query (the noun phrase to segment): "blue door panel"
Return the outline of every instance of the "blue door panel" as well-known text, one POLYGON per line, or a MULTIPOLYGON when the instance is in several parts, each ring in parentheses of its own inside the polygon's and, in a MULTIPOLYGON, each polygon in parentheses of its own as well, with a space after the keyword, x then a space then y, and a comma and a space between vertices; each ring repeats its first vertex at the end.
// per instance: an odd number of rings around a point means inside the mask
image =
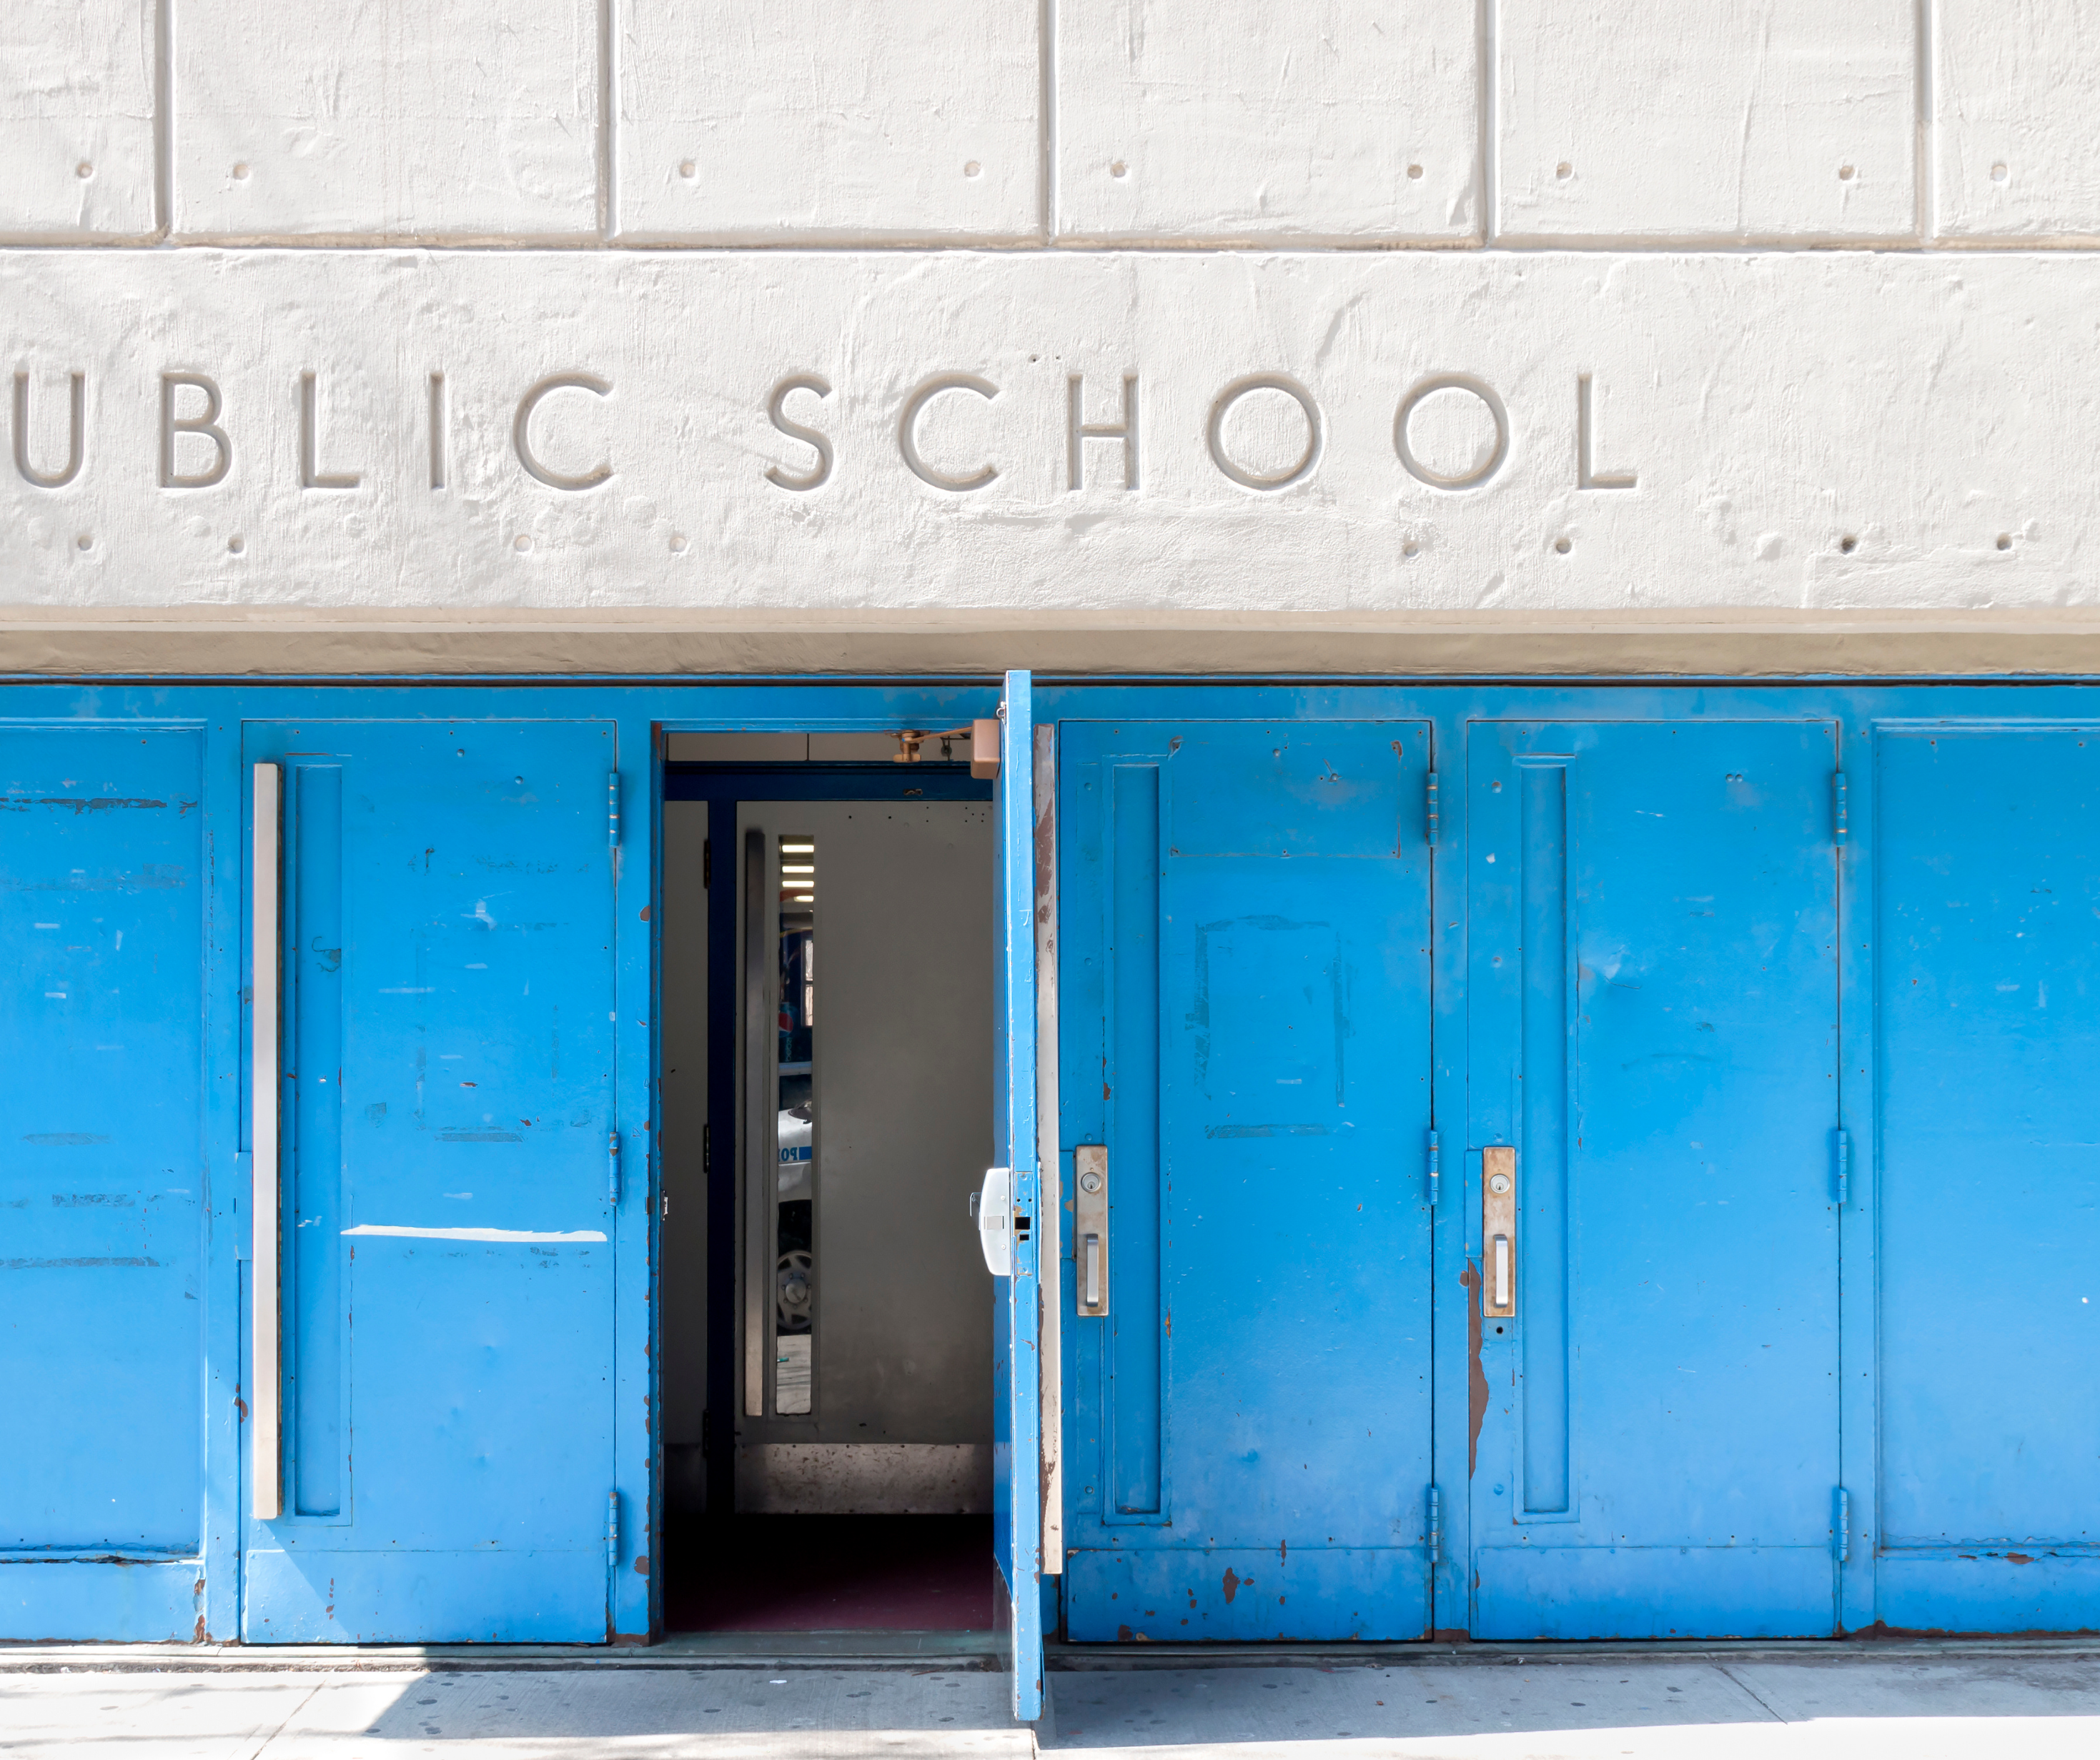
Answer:
MULTIPOLYGON (((1471 733, 1468 840, 1471 1146, 1516 1146, 1516 1315, 1479 1320, 1480 1409, 1471 1491, 1478 1636, 1506 1638, 1702 1632, 1807 1635, 1833 1630, 1838 1467, 1838 974, 1833 730, 1827 723, 1705 721, 1650 724, 1476 723, 1471 733)), ((1481 1276, 1478 1154, 1467 1203, 1471 1275, 1481 1276)))
POLYGON ((1414 1637, 1427 1630, 1430 1297, 1427 1164, 1430 1114, 1427 729, 1423 724, 1065 725, 1060 730, 1064 1143, 1105 1142, 1110 1158, 1109 1314, 1067 1313, 1067 1630, 1114 1638, 1414 1637), (1239 1590, 1259 1563, 1263 1590, 1239 1590))
POLYGON ((1828 1543, 1800 1547, 1564 1547, 1551 1545, 1485 1547, 1476 1552, 1476 1622, 1477 1636, 1554 1640, 1793 1638, 1829 1635, 1833 1559, 1828 1543))
MULTIPOLYGON (((1890 1625, 2018 1631, 2059 1623, 2047 1613, 2059 1582, 2085 1626, 2098 1625, 2093 1586, 2100 1557, 2100 728, 1962 729, 1882 730, 1876 737, 1881 1244, 1882 1546, 1893 1553, 1942 1549, 1963 1586, 1952 1608, 1926 1594, 1890 1594, 1882 1611, 1890 1625)), ((1919 1580, 1888 1564, 1888 1585, 1919 1580)))
MULTIPOLYGON (((0 1386, 7 1394, 7 1443, 0 1450, 0 1555, 27 1560, 192 1557, 202 1548, 204 1217, 202 993, 206 890, 201 829, 201 741, 194 731, 80 727, 0 729, 0 937, 11 968, 0 996, 0 1386)), ((32 1639, 99 1622, 99 1636, 187 1637, 195 1618, 193 1564, 165 1572, 143 1565, 135 1593, 121 1566, 0 1564, 0 1634, 32 1639)))
POLYGON ((59 1563, 47 1557, 26 1558, 19 1554, 0 1564, 0 1638, 12 1642, 188 1643, 206 1640, 201 1567, 197 1559, 154 1560, 72 1558, 59 1563))
POLYGON ((1074 1642, 1231 1642, 1349 1641, 1392 1624, 1401 1595, 1421 1596, 1425 1587, 1417 1573, 1396 1569, 1396 1554, 1391 1548, 1289 1547, 1085 1550, 1068 1555, 1069 1639, 1074 1642))
POLYGON ((1992 1553, 1945 1551, 1935 1555, 1916 1551, 1897 1551, 1877 1560, 1877 1615, 1880 1625, 1889 1630, 1934 1633, 2091 1633, 2100 1630, 2100 1557, 2054 1548, 2025 1552, 2015 1548, 1992 1553))
POLYGON ((607 776, 616 763, 608 723, 462 722, 251 724, 246 757, 285 765, 284 1319, 286 1516, 250 1526, 244 1630, 250 1641, 423 1640, 491 1635, 602 1641, 607 1629, 607 1533, 612 1486, 614 998, 607 776))
POLYGON ((579 1553, 433 1548, 397 1552, 350 1551, 324 1555, 297 1550, 256 1549, 244 1563, 245 1591, 252 1608, 261 1608, 268 1626, 249 1632, 249 1643, 398 1642, 410 1628, 419 1643, 576 1643, 586 1633, 603 1642, 607 1591, 602 1542, 594 1561, 579 1553), (414 1609, 412 1629, 404 1619, 404 1609, 414 1609))

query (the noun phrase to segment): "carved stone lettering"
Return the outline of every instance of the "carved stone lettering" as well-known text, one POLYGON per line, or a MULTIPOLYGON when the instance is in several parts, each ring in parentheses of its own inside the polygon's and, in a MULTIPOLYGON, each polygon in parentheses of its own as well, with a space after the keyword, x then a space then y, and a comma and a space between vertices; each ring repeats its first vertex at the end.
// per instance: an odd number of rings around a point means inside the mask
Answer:
POLYGON ((767 413, 775 429, 812 447, 818 457, 813 470, 796 476, 770 465, 764 473, 767 480, 783 490, 803 492, 819 488, 830 477, 835 460, 831 441, 823 432, 793 420, 785 414, 784 403, 789 394, 804 390, 820 398, 829 398, 832 388, 825 379, 812 373, 783 377, 774 388, 768 399, 767 413))
POLYGON ((1412 388, 1401 400, 1394 420, 1394 447, 1401 463, 1411 475, 1426 485, 1442 490, 1461 491, 1480 487, 1493 478, 1509 455, 1511 432, 1507 411, 1498 394, 1483 381, 1468 373, 1448 373, 1427 377, 1412 388), (1479 398, 1489 410, 1493 422, 1497 440, 1489 456, 1469 472, 1449 476, 1432 470, 1418 458, 1410 445, 1409 431, 1411 417, 1422 402, 1434 393, 1447 389, 1464 391, 1479 398))
POLYGON ((85 374, 76 372, 70 375, 69 435, 67 462, 62 470, 49 473, 39 471, 31 460, 29 374, 18 371, 15 376, 13 406, 13 453, 18 473, 25 482, 41 489, 57 489, 70 483, 79 475, 84 460, 84 431, 85 374))
POLYGON ((1324 444, 1324 425, 1319 407, 1309 392, 1295 381, 1283 375, 1254 375, 1235 381, 1221 392, 1212 405, 1206 431, 1209 453, 1217 469, 1230 480, 1252 491, 1268 492, 1280 491, 1308 478, 1317 467, 1324 444), (1242 398, 1260 390, 1277 390, 1293 398, 1303 411, 1307 427, 1306 445, 1297 462, 1281 472, 1262 475, 1248 470, 1231 458, 1224 446, 1224 425, 1231 410, 1242 398))
POLYGON ((216 382, 204 374, 165 371, 161 375, 159 483, 163 488, 198 489, 215 486, 227 477, 233 460, 233 446, 227 433, 217 425, 223 409, 223 398, 216 382), (184 474, 178 471, 177 442, 179 435, 197 435, 209 441, 215 449, 215 462, 201 473, 184 474), (176 412, 178 394, 185 389, 202 391, 205 402, 202 412, 191 416, 179 416, 176 412))
POLYGON ((990 462, 968 477, 949 477, 925 463, 919 450, 917 427, 923 411, 933 398, 947 391, 968 390, 990 402, 999 395, 999 388, 979 375, 953 372, 923 381, 907 400, 899 417, 898 437, 901 455, 915 475, 931 486, 957 494, 977 490, 995 480, 999 473, 990 462))
POLYGON ((1577 488, 1582 490, 1631 489, 1637 486, 1636 474, 1630 471, 1613 474, 1598 474, 1593 469, 1593 401, 1592 376, 1585 372, 1577 376, 1577 488))
POLYGON ((549 487, 572 493, 589 489, 609 481, 614 473, 611 464, 602 464, 581 474, 571 475, 555 471, 537 459, 532 445, 530 429, 532 416, 542 399, 556 391, 570 389, 586 390, 602 398, 610 395, 613 389, 610 382, 591 374, 574 373, 550 376, 532 386, 520 400, 513 423, 513 446, 520 464, 531 476, 549 487))
POLYGON ((302 489, 351 490, 359 486, 362 478, 359 473, 323 473, 318 467, 317 410, 318 395, 315 373, 308 370, 300 375, 300 481, 302 489))
POLYGON ((448 486, 448 409, 444 373, 433 371, 428 376, 428 430, 429 486, 433 491, 441 491, 448 486))
POLYGON ((1138 375, 1127 372, 1123 377, 1123 416, 1121 424, 1088 425, 1084 420, 1084 393, 1083 376, 1074 373, 1068 378, 1068 487, 1075 493, 1083 486, 1083 442, 1089 439, 1116 439, 1123 442, 1125 491, 1136 491, 1140 483, 1138 375))

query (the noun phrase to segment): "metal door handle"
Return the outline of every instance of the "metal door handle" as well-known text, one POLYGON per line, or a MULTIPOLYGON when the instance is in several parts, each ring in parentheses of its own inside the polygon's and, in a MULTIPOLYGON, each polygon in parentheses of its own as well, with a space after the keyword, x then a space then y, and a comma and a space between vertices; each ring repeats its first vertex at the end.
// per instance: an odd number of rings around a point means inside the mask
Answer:
POLYGON ((1013 1271, 1013 1242, 1012 1181, 1011 1170, 1004 1167, 987 1169, 975 1212, 981 1249, 988 1269, 995 1277, 1010 1277, 1013 1271))
POLYGON ((1515 1313, 1516 1151, 1512 1146, 1492 1146, 1482 1151, 1482 1239, 1487 1245, 1487 1262, 1481 1296, 1483 1316, 1498 1318, 1514 1318, 1515 1313))
POLYGON ((253 765, 251 1064, 252 1274, 251 1306, 251 1471, 253 1516, 258 1520, 276 1520, 282 1513, 280 1159, 280 1065, 282 771, 274 762, 253 765))
POLYGON ((1105 1145, 1079 1145, 1074 1151, 1074 1232, 1082 1247, 1077 1304, 1080 1314, 1088 1318, 1101 1318, 1108 1313, 1108 1152, 1105 1145))
POLYGON ((1079 1241, 1079 1287, 1076 1302, 1086 1319, 1099 1319, 1109 1312, 1109 1150, 1104 1142, 1083 1142, 1071 1151, 1073 1234, 1079 1241))

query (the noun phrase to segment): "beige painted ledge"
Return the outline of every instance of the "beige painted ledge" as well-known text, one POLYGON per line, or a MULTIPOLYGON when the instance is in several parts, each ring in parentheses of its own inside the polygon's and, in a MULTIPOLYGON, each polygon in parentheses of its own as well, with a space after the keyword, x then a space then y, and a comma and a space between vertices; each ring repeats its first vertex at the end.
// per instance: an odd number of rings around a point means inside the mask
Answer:
POLYGON ((943 614, 918 620, 838 616, 777 621, 633 612, 390 614, 374 620, 331 613, 174 609, 144 614, 0 607, 0 675, 196 677, 449 674, 685 675, 959 674, 1025 667, 1050 674, 1461 676, 1507 675, 1701 676, 2100 675, 2100 609, 1961 614, 1752 612, 1294 617, 1286 623, 1215 618, 1159 619, 943 614))

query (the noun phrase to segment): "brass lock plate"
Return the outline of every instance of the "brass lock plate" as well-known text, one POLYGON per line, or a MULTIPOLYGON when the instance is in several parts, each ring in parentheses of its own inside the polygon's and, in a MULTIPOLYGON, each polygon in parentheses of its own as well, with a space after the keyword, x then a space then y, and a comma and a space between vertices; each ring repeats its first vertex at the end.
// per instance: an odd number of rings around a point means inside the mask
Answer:
POLYGON ((1516 1309, 1516 1151, 1511 1146, 1487 1146, 1482 1152, 1482 1212, 1481 1313, 1492 1318, 1514 1318, 1516 1309))

